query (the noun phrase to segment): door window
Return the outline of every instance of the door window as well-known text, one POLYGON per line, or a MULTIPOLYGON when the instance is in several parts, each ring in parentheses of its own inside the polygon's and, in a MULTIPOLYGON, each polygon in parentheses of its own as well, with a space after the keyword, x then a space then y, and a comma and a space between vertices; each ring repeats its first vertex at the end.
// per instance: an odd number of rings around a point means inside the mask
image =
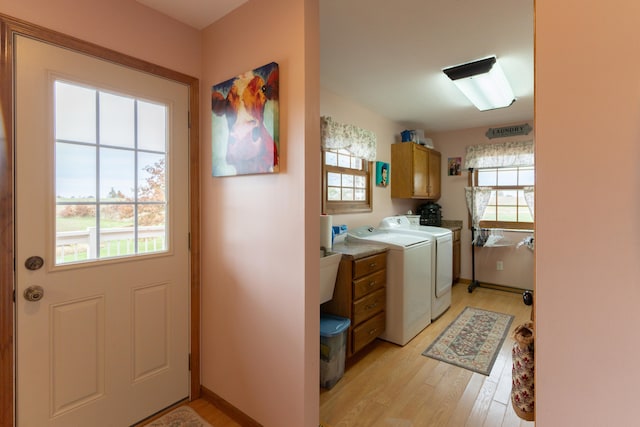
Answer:
POLYGON ((54 84, 55 146, 55 235, 56 265, 129 256, 167 251, 167 195, 166 184, 167 162, 167 126, 168 106, 163 104, 58 79, 54 84))

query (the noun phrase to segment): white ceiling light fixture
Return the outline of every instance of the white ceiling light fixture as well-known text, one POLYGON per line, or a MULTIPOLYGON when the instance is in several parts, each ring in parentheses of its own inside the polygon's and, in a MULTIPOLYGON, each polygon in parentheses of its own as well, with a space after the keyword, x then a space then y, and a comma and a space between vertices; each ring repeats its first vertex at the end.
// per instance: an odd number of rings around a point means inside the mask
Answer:
POLYGON ((495 56, 490 57, 451 67, 442 70, 471 102, 481 111, 491 110, 510 106, 515 100, 514 94, 504 73, 499 65, 495 56))

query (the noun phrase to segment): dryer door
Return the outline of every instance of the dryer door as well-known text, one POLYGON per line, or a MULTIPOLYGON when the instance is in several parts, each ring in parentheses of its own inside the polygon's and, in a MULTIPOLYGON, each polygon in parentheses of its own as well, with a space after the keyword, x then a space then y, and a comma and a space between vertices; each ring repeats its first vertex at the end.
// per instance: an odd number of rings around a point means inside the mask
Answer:
POLYGON ((452 272, 453 246, 452 237, 453 236, 449 235, 448 236, 437 238, 436 255, 437 262, 436 273, 435 297, 437 298, 450 291, 451 290, 453 273, 452 272))

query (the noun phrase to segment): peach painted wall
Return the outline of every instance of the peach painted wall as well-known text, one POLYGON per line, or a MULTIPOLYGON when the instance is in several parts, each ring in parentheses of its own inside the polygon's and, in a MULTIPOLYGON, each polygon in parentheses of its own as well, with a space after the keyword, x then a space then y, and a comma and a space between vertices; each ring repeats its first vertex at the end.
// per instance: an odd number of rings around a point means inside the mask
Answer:
POLYGON ((634 0, 599 2, 536 0, 536 113, 535 117, 537 182, 536 217, 536 318, 537 322, 536 363, 536 392, 537 426, 638 426, 637 392, 640 381, 639 359, 640 287, 640 169, 637 164, 640 159, 640 58, 638 54, 640 19, 640 3, 634 0))
MULTIPOLYGON (((464 189, 468 184, 468 173, 464 171, 460 176, 448 176, 447 163, 449 157, 461 157, 464 167, 464 159, 467 146, 512 141, 530 140, 535 138, 533 131, 525 136, 516 136, 508 138, 489 139, 484 135, 489 127, 483 127, 431 134, 432 139, 442 155, 443 166, 441 175, 442 197, 438 202, 442 207, 443 218, 453 220, 463 220, 463 226, 461 237, 461 279, 472 279, 471 246, 471 232, 468 226, 468 209, 466 205, 464 189)), ((476 248, 476 279, 485 282, 527 289, 533 289, 533 253, 525 247, 516 248, 517 243, 533 233, 523 233, 505 232, 505 237, 513 246, 498 248, 476 248), (496 261, 503 261, 504 271, 496 271, 496 261)), ((525 123, 519 122, 492 126, 497 127, 525 123)), ((533 119, 525 122, 533 126, 533 119)))
POLYGON ((0 13, 27 21, 132 56, 196 77, 200 77, 201 63, 200 32, 132 0, 54 0, 0 0, 0 13))
MULTIPOLYGON (((321 88, 320 97, 320 107, 321 115, 328 116, 341 123, 352 124, 375 133, 377 142, 377 160, 391 163, 390 145, 398 139, 404 127, 328 90, 321 88)), ((350 228, 366 225, 372 225, 377 226, 382 218, 402 213, 406 213, 409 208, 415 210, 416 202, 411 200, 390 198, 391 186, 381 187, 373 185, 373 213, 333 215, 333 224, 345 224, 350 228)))
POLYGON ((202 115, 203 123, 201 159, 202 255, 202 385, 265 426, 317 426, 319 411, 319 264, 317 256, 319 244, 319 126, 318 31, 317 0, 254 0, 243 5, 203 31, 202 115), (211 177, 211 115, 210 92, 212 85, 273 61, 278 62, 280 70, 280 173, 274 174, 217 178, 211 177))

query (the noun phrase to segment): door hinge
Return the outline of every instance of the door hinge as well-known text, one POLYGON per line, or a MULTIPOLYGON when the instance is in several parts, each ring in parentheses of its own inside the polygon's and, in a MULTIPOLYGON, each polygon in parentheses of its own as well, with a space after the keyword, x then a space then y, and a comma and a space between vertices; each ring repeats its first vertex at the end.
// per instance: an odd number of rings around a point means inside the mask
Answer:
POLYGON ((188 249, 191 250, 191 233, 188 233, 188 249))
POLYGON ((188 358, 188 370, 191 371, 191 353, 189 353, 188 358))
POLYGON ((190 111, 186 114, 188 114, 188 129, 191 129, 191 116, 190 111))
POLYGON ((16 293, 14 288, 13 293, 13 301, 15 304, 16 300, 16 293))

